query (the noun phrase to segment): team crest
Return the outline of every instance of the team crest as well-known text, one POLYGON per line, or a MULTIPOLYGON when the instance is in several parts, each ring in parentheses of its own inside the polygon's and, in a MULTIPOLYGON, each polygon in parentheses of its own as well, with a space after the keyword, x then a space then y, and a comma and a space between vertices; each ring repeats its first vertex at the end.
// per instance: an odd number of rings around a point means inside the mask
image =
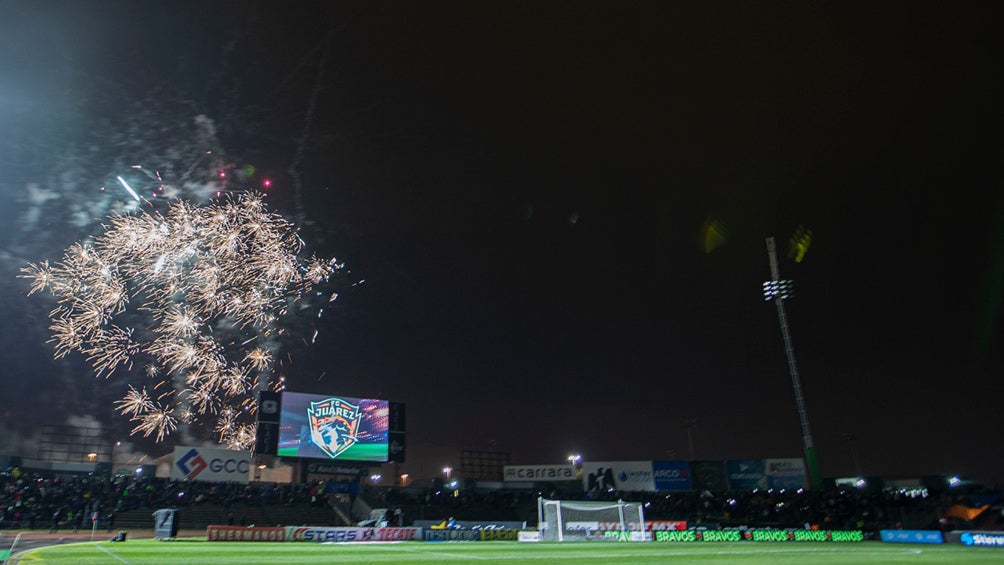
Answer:
POLYGON ((307 412, 310 425, 311 441, 333 460, 358 441, 357 434, 362 413, 359 406, 351 404, 340 398, 333 397, 319 402, 311 402, 307 412))

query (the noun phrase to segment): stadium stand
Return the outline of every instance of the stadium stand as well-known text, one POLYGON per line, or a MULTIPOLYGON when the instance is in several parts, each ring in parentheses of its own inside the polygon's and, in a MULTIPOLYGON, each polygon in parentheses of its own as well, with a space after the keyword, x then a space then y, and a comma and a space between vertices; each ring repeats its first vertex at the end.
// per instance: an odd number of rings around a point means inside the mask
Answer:
MULTIPOLYGON (((48 529, 58 531, 92 528, 91 518, 97 512, 99 529, 152 527, 152 512, 160 507, 179 508, 183 528, 201 529, 210 524, 259 525, 345 525, 359 520, 348 513, 354 502, 323 493, 317 485, 256 483, 250 484, 193 482, 120 475, 112 478, 89 475, 70 477, 46 477, 8 469, 0 474, 0 529, 48 529)), ((715 528, 736 527, 818 527, 828 529, 968 529, 979 527, 999 530, 1004 523, 1000 490, 976 489, 918 493, 893 490, 866 491, 838 486, 822 491, 680 492, 609 492, 587 497, 593 500, 621 500, 644 503, 646 520, 685 520, 690 526, 715 528)), ((478 520, 523 521, 533 525, 537 522, 536 497, 555 495, 546 489, 518 490, 483 490, 463 487, 458 493, 434 485, 404 488, 362 486, 358 507, 402 509, 405 526, 416 520, 478 520)))

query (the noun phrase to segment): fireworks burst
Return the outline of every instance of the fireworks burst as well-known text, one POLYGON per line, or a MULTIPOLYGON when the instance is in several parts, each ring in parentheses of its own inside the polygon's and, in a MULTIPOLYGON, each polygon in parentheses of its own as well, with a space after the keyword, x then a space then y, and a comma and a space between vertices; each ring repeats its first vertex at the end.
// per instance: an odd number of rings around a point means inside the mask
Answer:
POLYGON ((253 426, 240 419, 254 413, 255 394, 261 382, 268 384, 273 355, 262 343, 281 331, 277 322, 296 302, 344 266, 314 257, 302 261, 298 256, 303 244, 294 225, 268 210, 259 194, 248 194, 207 205, 196 205, 181 201, 169 205, 164 213, 142 211, 137 214, 112 216, 104 233, 87 242, 70 245, 59 263, 37 262, 20 269, 30 283, 29 295, 47 288, 59 304, 50 312, 52 340, 57 358, 76 350, 86 357, 99 377, 134 370, 154 381, 152 399, 146 388, 133 388, 116 404, 119 411, 136 423, 133 432, 162 441, 182 422, 202 422, 220 435, 220 442, 232 447, 248 448, 254 441, 253 426), (128 328, 119 320, 127 312, 139 313, 141 322, 128 328))

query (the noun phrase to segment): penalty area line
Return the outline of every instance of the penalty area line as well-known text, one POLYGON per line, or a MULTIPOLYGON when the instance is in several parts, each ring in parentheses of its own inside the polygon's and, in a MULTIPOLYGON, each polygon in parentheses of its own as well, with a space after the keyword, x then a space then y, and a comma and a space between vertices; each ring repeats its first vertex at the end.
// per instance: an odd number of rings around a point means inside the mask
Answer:
POLYGON ((128 561, 118 556, 106 549, 97 544, 92 542, 91 545, 122 563, 126 565, 132 565, 128 561))

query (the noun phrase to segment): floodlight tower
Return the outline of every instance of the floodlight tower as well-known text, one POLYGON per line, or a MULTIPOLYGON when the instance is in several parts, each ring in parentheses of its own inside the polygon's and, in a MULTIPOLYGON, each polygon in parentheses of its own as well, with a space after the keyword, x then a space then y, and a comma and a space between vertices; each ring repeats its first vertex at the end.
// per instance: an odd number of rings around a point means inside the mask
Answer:
POLYGON ((789 280, 780 280, 774 237, 767 237, 766 242, 771 273, 771 280, 763 283, 765 301, 773 301, 776 307, 790 373, 795 400, 800 420, 806 461, 811 489, 818 489, 822 488, 822 483, 810 428, 798 370, 783 300, 792 296, 793 292, 793 282, 789 280))

